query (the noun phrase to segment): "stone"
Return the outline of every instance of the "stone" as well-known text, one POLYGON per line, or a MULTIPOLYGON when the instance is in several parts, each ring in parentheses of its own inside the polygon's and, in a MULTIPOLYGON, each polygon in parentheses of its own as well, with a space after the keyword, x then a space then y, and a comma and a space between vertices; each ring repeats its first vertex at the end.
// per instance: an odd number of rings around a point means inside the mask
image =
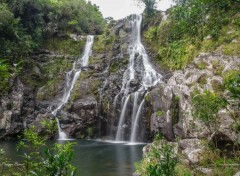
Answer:
POLYGON ((204 174, 208 176, 211 176, 212 174, 212 169, 208 168, 199 167, 195 169, 197 170, 204 174))
POLYGON ((240 171, 235 174, 233 175, 236 176, 240 176, 240 171))
POLYGON ((3 114, 2 118, 0 118, 0 130, 8 130, 11 126, 12 112, 12 111, 7 110, 9 111, 4 111, 3 114))
POLYGON ((201 141, 198 139, 184 139, 179 142, 179 146, 183 154, 186 155, 187 159, 191 162, 189 163, 195 164, 199 162, 200 156, 203 151, 204 147, 201 145, 201 141))

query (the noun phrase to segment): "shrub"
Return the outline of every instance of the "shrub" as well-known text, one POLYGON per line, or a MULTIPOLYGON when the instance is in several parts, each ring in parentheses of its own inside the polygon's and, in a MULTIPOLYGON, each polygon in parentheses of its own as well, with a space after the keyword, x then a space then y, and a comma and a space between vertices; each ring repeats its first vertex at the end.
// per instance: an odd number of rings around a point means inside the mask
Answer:
POLYGON ((28 142, 22 141, 20 142, 17 149, 24 148, 26 151, 23 156, 22 156, 24 160, 23 159, 24 168, 22 172, 26 175, 47 175, 52 176, 56 175, 63 176, 73 176, 75 173, 76 168, 71 164, 71 160, 73 159, 74 152, 72 147, 76 144, 74 143, 68 142, 64 144, 55 144, 51 147, 47 147, 46 144, 46 140, 37 133, 37 131, 36 127, 32 126, 32 127, 24 132, 24 136, 27 141, 28 142))
POLYGON ((192 104, 193 106, 192 113, 194 117, 202 121, 209 129, 210 131, 211 125, 213 125, 216 121, 218 116, 217 115, 220 109, 226 106, 226 102, 222 97, 218 97, 216 94, 209 91, 205 90, 203 94, 199 93, 198 91, 194 92, 193 96, 192 97, 192 104))
POLYGON ((159 141, 157 141, 153 142, 150 146, 150 150, 144 157, 142 161, 136 164, 137 173, 143 176, 174 176, 177 174, 176 173, 175 169, 178 162, 178 160, 175 153, 174 152, 174 146, 171 144, 163 140, 159 141))

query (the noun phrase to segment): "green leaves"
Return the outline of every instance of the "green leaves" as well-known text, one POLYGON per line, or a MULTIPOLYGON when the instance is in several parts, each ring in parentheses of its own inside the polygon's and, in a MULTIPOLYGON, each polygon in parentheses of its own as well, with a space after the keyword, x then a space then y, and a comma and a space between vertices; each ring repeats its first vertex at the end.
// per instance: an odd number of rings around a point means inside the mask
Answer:
POLYGON ((53 148, 45 150, 45 155, 46 153, 47 158, 44 162, 44 164, 46 168, 49 173, 49 175, 63 175, 70 176, 75 174, 76 169, 75 167, 71 165, 71 161, 73 158, 74 153, 73 149, 73 145, 74 147, 75 143, 68 142, 65 144, 55 144, 53 148))
POLYGON ((139 3, 143 3, 145 5, 145 9, 147 16, 152 16, 154 13, 154 11, 156 7, 157 2, 161 1, 159 0, 135 0, 139 3))
POLYGON ((238 99, 239 102, 240 98, 240 75, 239 71, 234 71, 234 70, 230 72, 229 71, 226 75, 225 73, 224 80, 224 86, 231 94, 232 98, 238 99))
POLYGON ((162 140, 155 140, 149 147, 150 151, 146 154, 141 162, 136 164, 137 172, 139 174, 143 176, 175 176, 176 174, 176 166, 178 162, 178 159, 174 151, 174 145, 167 142, 168 141, 162 140))
MULTIPOLYGON (((77 143, 72 142, 68 142, 64 144, 59 144, 57 143, 50 147, 46 145, 46 140, 38 134, 36 127, 32 126, 32 127, 24 132, 24 136, 27 141, 20 141, 19 146, 18 144, 18 149, 25 148, 26 152, 22 157, 24 160, 24 170, 20 173, 24 173, 28 176, 32 175, 41 176, 45 175, 54 176, 56 175, 61 176, 72 176, 76 173, 76 168, 71 164, 74 154, 73 146, 77 143)), ((46 125, 45 122, 42 123, 46 125)))
POLYGON ((192 103, 193 107, 192 112, 194 117, 200 120, 208 127, 209 127, 215 123, 218 116, 217 115, 217 114, 222 107, 223 109, 226 105, 226 100, 220 97, 219 97, 215 94, 209 91, 205 90, 203 94, 199 93, 200 92, 195 92, 192 98, 192 103))
POLYGON ((165 143, 158 148, 153 148, 151 154, 157 159, 157 163, 155 164, 150 164, 148 168, 147 169, 149 173, 150 176, 175 176, 176 174, 175 169, 176 165, 178 162, 176 158, 175 157, 173 150, 173 146, 169 144, 165 143))

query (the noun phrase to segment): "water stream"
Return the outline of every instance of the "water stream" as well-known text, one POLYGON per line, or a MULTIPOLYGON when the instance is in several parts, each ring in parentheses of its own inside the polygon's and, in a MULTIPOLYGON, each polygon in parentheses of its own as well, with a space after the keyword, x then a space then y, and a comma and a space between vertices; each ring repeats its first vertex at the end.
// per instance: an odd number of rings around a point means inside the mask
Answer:
MULTIPOLYGON (((73 63, 73 66, 71 71, 67 72, 65 78, 64 93, 62 98, 56 109, 52 111, 52 113, 55 117, 57 114, 58 110, 60 110, 68 101, 71 94, 71 92, 75 84, 81 73, 82 69, 83 68, 88 66, 89 58, 90 57, 92 53, 92 49, 94 38, 94 36, 90 35, 88 37, 87 35, 87 40, 85 46, 83 56, 73 63)), ((58 118, 56 116, 57 125, 58 123, 58 128, 59 140, 67 140, 68 138, 66 134, 61 128, 61 126, 58 118)))
POLYGON ((125 71, 123 77, 121 90, 119 94, 114 98, 114 109, 116 109, 116 104, 117 100, 121 97, 122 106, 121 113, 119 118, 117 132, 115 138, 116 141, 120 141, 124 140, 123 134, 124 132, 125 123, 127 107, 128 102, 131 96, 134 100, 133 106, 131 112, 132 123, 131 128, 130 142, 142 142, 137 140, 137 128, 141 113, 142 107, 143 109, 145 95, 148 90, 148 88, 156 86, 160 82, 162 77, 153 67, 150 63, 148 56, 144 47, 141 41, 141 29, 142 15, 132 15, 130 22, 131 28, 132 30, 130 39, 129 52, 129 63, 128 67, 125 71), (138 91, 131 91, 131 82, 134 81, 139 83, 138 91), (137 101, 142 98, 140 105, 137 101), (119 95, 123 95, 122 97, 119 95))

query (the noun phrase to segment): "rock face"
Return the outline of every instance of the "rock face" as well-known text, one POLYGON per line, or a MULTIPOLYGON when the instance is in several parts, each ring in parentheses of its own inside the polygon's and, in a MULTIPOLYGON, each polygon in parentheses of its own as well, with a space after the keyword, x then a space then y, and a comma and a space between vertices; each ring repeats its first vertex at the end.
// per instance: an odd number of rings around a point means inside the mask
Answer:
MULTIPOLYGON (((100 36, 96 36, 93 48, 93 54, 89 61, 89 67, 83 70, 79 79, 76 83, 68 102, 57 114, 60 120, 61 128, 72 137, 77 138, 107 136, 114 136, 116 133, 122 102, 118 101, 114 110, 114 97, 120 92, 124 72, 128 65, 129 54, 128 47, 131 29, 127 18, 116 22, 108 34, 109 41, 103 41, 100 36), (103 47, 101 42, 105 42, 103 47)), ((175 140, 177 136, 186 139, 193 139, 206 138, 214 140, 215 136, 222 136, 223 140, 230 141, 240 140, 239 136, 231 127, 234 121, 228 111, 223 110, 219 111, 218 132, 213 134, 208 132, 205 125, 193 118, 191 112, 192 108, 191 97, 193 91, 197 89, 202 93, 204 90, 217 91, 223 82, 223 78, 220 73, 225 73, 231 70, 239 70, 240 58, 234 57, 229 57, 218 54, 209 54, 203 53, 196 58, 188 67, 183 70, 173 72, 171 77, 162 75, 166 77, 166 81, 152 89, 145 98, 146 104, 142 112, 143 116, 140 121, 140 127, 147 130, 142 130, 148 140, 151 136, 150 134, 160 131, 169 140, 175 140)), ((9 96, 2 98, 0 104, 0 138, 10 138, 21 132, 27 127, 32 124, 38 124, 42 114, 45 115, 50 119, 54 118, 49 114, 57 105, 63 94, 64 80, 65 72, 70 70, 73 63, 79 56, 66 56, 58 55, 50 51, 43 50, 36 54, 33 58, 36 63, 32 70, 30 79, 35 83, 31 84, 25 80, 18 78, 15 79, 9 96), (43 82, 47 77, 49 81, 45 85, 36 82, 43 82)), ((198 153, 202 147, 197 148, 192 146, 192 140, 187 148, 184 141, 182 143, 182 149, 187 155, 189 151, 198 153)), ((136 91, 140 87, 138 77, 130 83, 130 92, 136 91)), ((124 126, 129 134, 131 125, 131 119, 129 116, 124 126)), ((83 40, 83 36, 71 35, 72 40, 83 40)), ((129 101, 127 112, 132 108, 134 99, 129 101)), ((189 156, 188 157, 191 162, 197 162, 196 158, 189 156)), ((139 64, 137 72, 141 73, 142 69, 139 64)), ((229 92, 225 92, 226 98, 229 92)), ((156 70, 160 69, 155 66, 156 70)))
POLYGON ((18 79, 16 79, 13 84, 13 88, 9 97, 5 97, 1 99, 0 108, 0 129, 1 133, 0 134, 0 138, 8 138, 13 137, 20 132, 24 128, 23 124, 24 118, 23 120, 22 114, 27 114, 32 110, 23 108, 24 103, 24 96, 27 97, 27 90, 24 90, 24 88, 22 82, 18 79))
MULTIPOLYGON (((218 132, 215 134, 209 133, 205 125, 196 119, 193 119, 191 111, 192 109, 191 96, 194 90, 198 90, 202 92, 206 90, 217 92, 223 83, 223 78, 220 73, 224 74, 231 70, 239 70, 240 59, 236 57, 229 57, 218 54, 212 54, 202 53, 185 69, 181 71, 175 71, 172 76, 166 83, 161 85, 150 92, 150 102, 154 112, 151 117, 151 129, 155 131, 158 129, 163 133, 166 138, 171 140, 178 136, 182 138, 211 138, 219 133, 223 134, 233 141, 239 141, 239 135, 230 127, 233 125, 234 121, 230 113, 225 110, 220 110, 217 125, 218 132), (164 113, 157 113, 162 112, 164 113)), ((227 92, 223 92, 227 99, 227 92)))

